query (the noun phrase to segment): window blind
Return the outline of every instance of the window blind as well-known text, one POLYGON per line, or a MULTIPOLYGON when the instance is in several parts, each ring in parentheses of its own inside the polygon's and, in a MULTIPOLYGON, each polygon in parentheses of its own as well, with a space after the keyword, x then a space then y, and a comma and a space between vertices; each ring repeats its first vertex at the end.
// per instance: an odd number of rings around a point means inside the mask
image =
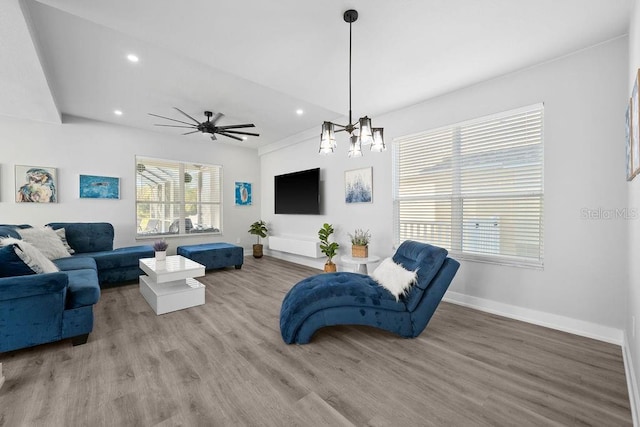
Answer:
POLYGON ((137 236, 152 236, 168 234, 220 233, 222 221, 222 166, 204 165, 141 157, 136 157, 136 212, 138 228, 137 236))
POLYGON ((540 104, 434 130, 394 139, 394 221, 396 243, 409 239, 421 241, 447 248, 453 254, 465 259, 537 267, 543 266, 543 106, 540 104))

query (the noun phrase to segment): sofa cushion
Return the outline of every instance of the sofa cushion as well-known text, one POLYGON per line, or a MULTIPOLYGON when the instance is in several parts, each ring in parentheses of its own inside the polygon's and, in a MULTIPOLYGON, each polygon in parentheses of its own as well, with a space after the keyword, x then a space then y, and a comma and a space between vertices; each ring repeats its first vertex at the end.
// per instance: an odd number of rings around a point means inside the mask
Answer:
POLYGON ((150 246, 145 245, 141 246, 136 246, 120 248, 108 251, 83 253, 82 255, 74 255, 77 256, 90 256, 95 260, 98 270, 106 270, 110 269, 134 266, 138 267, 140 258, 150 258, 154 256, 154 249, 150 246))
POLYGON ((83 306, 92 305, 98 302, 100 295, 100 290, 96 271, 92 269, 83 269, 79 270, 69 270, 64 273, 68 275, 69 281, 67 292, 67 299, 66 308, 75 308, 83 306))
POLYGON ((75 256, 71 257, 61 258, 53 261, 56 266, 62 271, 89 269, 97 270, 96 264, 93 258, 85 256, 75 256))
POLYGON ((76 223, 55 222, 47 224, 55 230, 61 228, 65 228, 66 239, 71 248, 77 253, 85 253, 105 251, 109 251, 113 249, 114 230, 110 223, 76 223))
POLYGON ((27 242, 19 239, 11 238, 5 238, 0 240, 0 246, 6 246, 15 245, 19 249, 14 252, 22 259, 22 261, 26 264, 36 273, 50 273, 59 271, 57 267, 36 248, 27 242))
POLYGON ((421 300, 425 290, 429 285, 434 277, 443 265, 448 253, 446 249, 426 244, 413 241, 405 241, 398 248, 393 257, 394 262, 401 265, 406 269, 412 271, 417 270, 417 281, 404 298, 408 310, 413 311, 417 307, 421 300))
POLYGON ((33 228, 19 229, 18 232, 23 240, 33 245, 50 260, 66 257, 70 256, 68 252, 62 243, 61 239, 53 229, 49 227, 44 227, 40 228, 33 228))
POLYGON ((19 239, 21 238, 19 234, 16 229, 17 228, 16 226, 8 225, 0 225, 0 238, 5 237, 10 237, 14 238, 19 239))
POLYGON ((28 275, 36 273, 16 254, 17 245, 13 244, 14 245, 0 246, 0 277, 7 277, 28 275))

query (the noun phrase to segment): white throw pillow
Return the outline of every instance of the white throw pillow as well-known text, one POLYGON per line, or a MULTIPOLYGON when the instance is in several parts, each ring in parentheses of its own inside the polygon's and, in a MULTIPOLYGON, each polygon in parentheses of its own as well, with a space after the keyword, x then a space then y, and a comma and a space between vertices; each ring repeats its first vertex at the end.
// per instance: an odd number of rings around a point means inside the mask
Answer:
POLYGON ((31 244, 39 250, 44 256, 50 260, 67 257, 71 256, 65 248, 60 238, 52 228, 48 227, 43 227, 41 228, 33 228, 17 229, 16 231, 19 233, 23 240, 31 244))
POLYGON ((383 287, 389 291, 396 299, 398 302, 400 296, 406 294, 413 284, 415 284, 417 280, 417 271, 409 271, 394 262, 392 258, 385 258, 370 276, 383 287))
POLYGON ((15 244, 19 249, 16 253, 20 259, 32 269, 35 273, 48 273, 57 272, 60 270, 34 246, 23 240, 12 238, 6 238, 4 239, 0 239, 0 245, 3 246, 11 245, 15 244))
POLYGON ((60 239, 63 245, 69 254, 75 254, 75 250, 74 249, 70 247, 66 238, 66 233, 65 228, 61 228, 54 230, 60 239))

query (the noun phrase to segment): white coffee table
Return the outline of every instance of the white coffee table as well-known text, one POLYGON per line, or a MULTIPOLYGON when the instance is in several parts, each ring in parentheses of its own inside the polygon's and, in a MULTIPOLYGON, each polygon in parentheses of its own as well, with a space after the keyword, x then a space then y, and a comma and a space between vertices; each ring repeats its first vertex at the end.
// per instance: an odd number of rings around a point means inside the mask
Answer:
POLYGON ((140 276, 139 288, 142 295, 157 315, 205 304, 205 286, 193 277, 205 276, 205 266, 179 255, 167 256, 165 261, 158 261, 154 258, 139 259, 139 267, 145 272, 147 276, 140 276))
POLYGON ((356 264, 355 272, 363 274, 368 274, 367 264, 374 263, 380 261, 380 256, 371 255, 367 257, 355 257, 344 255, 340 258, 342 262, 352 264, 356 264))

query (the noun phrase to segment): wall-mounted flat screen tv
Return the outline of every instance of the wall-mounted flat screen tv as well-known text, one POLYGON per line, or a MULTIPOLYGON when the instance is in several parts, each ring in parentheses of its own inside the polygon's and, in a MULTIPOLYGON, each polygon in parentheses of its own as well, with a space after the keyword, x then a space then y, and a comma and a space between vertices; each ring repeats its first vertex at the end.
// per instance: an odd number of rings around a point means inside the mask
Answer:
POLYGON ((275 204, 275 214, 299 214, 320 215, 320 168, 316 168, 275 176, 274 180, 275 204))

